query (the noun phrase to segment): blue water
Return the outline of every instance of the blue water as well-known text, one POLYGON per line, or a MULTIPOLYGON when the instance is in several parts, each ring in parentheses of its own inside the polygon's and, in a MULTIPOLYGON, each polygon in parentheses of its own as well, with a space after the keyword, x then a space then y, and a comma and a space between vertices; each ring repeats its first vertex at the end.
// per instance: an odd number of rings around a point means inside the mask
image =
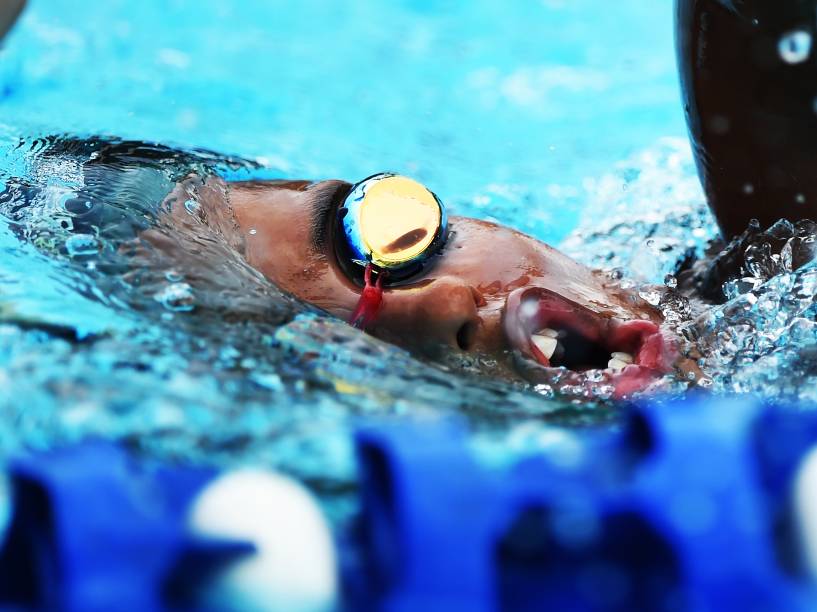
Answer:
MULTIPOLYGON (((650 233, 678 241, 643 277, 658 281, 683 249, 711 237, 711 228, 683 139, 685 135, 673 55, 671 0, 578 0, 501 3, 488 0, 357 0, 353 2, 234 0, 152 0, 82 3, 66 0, 33 0, 0 54, 0 180, 9 185, 22 179, 40 190, 36 202, 19 209, 7 204, 0 215, 0 448, 5 454, 22 445, 47 446, 92 435, 122 440, 148 453, 225 464, 260 462, 297 474, 327 498, 343 497, 353 473, 348 434, 359 418, 388 415, 466 415, 478 431, 501 433, 507 449, 524 445, 545 419, 602 422, 610 410, 484 380, 428 364, 290 301, 238 259, 225 254, 220 283, 204 289, 186 284, 185 272, 166 262, 140 262, 143 280, 134 284, 126 272, 105 272, 122 247, 102 238, 83 245, 60 224, 71 220, 63 204, 82 185, 81 158, 48 159, 46 136, 108 136, 160 142, 184 149, 199 147, 248 160, 231 166, 213 162, 223 175, 357 179, 385 169, 412 175, 432 187, 454 212, 498 220, 565 247, 585 262, 603 266, 610 243, 589 238, 588 229, 611 220, 611 209, 648 218, 656 207, 666 214, 650 233), (223 315, 232 308, 240 314, 237 321, 223 315)), ((636 265, 645 227, 637 226, 614 245, 620 265, 636 265)))
POLYGON ((356 0, 350 2, 237 0, 114 0, 82 4, 69 0, 33 0, 18 29, 9 37, 2 55, 0 122, 13 135, 40 133, 106 134, 192 146, 261 159, 285 176, 356 179, 387 169, 412 175, 432 186, 456 211, 494 217, 556 242, 574 227, 587 195, 582 183, 661 137, 685 135, 674 60, 671 0, 617 0, 543 0, 511 3, 488 0, 356 0))

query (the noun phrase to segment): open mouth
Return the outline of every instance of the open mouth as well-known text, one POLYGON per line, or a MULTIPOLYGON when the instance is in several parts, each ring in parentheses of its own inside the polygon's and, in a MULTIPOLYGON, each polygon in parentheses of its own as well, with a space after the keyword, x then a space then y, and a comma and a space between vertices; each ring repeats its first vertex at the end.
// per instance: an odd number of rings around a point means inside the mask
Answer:
POLYGON ((504 316, 505 333, 511 345, 529 360, 548 370, 563 369, 579 373, 594 373, 596 378, 608 379, 614 388, 614 396, 619 398, 644 390, 653 382, 672 369, 674 347, 665 340, 657 324, 650 320, 626 320, 611 310, 596 311, 579 305, 544 288, 529 287, 516 290, 508 296, 504 316))

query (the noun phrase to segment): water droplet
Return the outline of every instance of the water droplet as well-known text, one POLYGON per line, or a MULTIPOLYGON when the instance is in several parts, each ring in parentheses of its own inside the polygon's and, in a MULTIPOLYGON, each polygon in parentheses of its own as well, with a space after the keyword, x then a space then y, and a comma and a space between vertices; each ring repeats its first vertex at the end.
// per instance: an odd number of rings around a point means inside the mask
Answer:
POLYGON ((219 358, 224 361, 233 361, 239 358, 241 354, 239 350, 232 346, 229 345, 222 348, 219 353, 219 358))
POLYGON ((98 242, 94 236, 87 234, 74 234, 66 240, 65 246, 68 253, 71 257, 84 257, 96 255, 99 248, 98 242))
POLYGON ((159 302, 167 309, 176 312, 188 312, 193 310, 195 306, 194 294, 191 286, 186 283, 173 283, 165 287, 154 295, 154 299, 159 302))
POLYGON ((750 183, 748 183, 744 185, 743 190, 745 194, 750 195, 754 193, 754 186, 750 183))
POLYGON ((257 233, 257 229, 253 228, 252 227, 249 231, 249 234, 252 235, 256 235, 257 233))
POLYGON ((249 376, 251 380, 260 386, 275 391, 283 391, 284 385, 280 377, 274 373, 267 373, 251 372, 249 376))
POLYGON ((803 204, 806 202, 806 198, 804 194, 797 194, 795 199, 798 204, 803 204))
POLYGON ((184 277, 182 274, 175 270, 170 269, 165 274, 165 279, 172 283, 176 283, 182 281, 184 277))
POLYGON ((200 205, 197 201, 192 199, 185 200, 184 206, 188 213, 194 216, 198 216, 200 209, 200 205))
POLYGON ((797 64, 806 61, 810 55, 812 43, 812 36, 807 32, 802 30, 790 31, 782 37, 779 43, 779 52, 782 59, 789 64, 797 64))
POLYGON ((660 303, 661 299, 661 293, 654 289, 648 289, 639 291, 639 296, 645 301, 651 305, 656 306, 660 303))

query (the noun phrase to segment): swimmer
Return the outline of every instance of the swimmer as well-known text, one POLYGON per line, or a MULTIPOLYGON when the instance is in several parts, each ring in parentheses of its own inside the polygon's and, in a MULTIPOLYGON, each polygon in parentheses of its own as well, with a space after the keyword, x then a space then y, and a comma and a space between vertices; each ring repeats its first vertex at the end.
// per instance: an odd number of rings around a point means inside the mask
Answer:
MULTIPOLYGON (((187 177, 167 198, 164 207, 178 231, 190 230, 190 210, 185 206, 192 194, 209 226, 218 225, 225 241, 239 248, 249 263, 280 288, 391 343, 435 359, 451 351, 481 357, 496 363, 491 372, 500 377, 544 381, 561 367, 582 372, 593 370, 610 381, 619 397, 639 391, 677 365, 676 342, 662 326, 661 314, 632 291, 623 289, 602 272, 589 269, 542 242, 507 227, 477 219, 447 215, 441 201, 426 187, 406 177, 381 173, 354 184, 339 180, 227 182, 217 177, 187 177), (223 220, 228 209, 233 223, 223 220)), ((173 248, 166 239, 143 232, 143 237, 165 248, 173 248)))
MULTIPOLYGON (((228 182, 216 177, 187 177, 166 198, 168 215, 180 232, 191 231, 185 203, 193 192, 206 221, 257 270, 283 290, 389 342, 435 359, 450 353, 474 355, 494 364, 492 375, 546 382, 561 367, 574 371, 595 371, 608 378, 620 397, 643 389, 663 374, 677 368, 683 375, 695 369, 679 357, 674 337, 663 326, 661 314, 632 291, 622 289, 604 273, 587 268, 545 244, 512 229, 476 219, 455 216, 448 219, 438 198, 426 187, 403 177, 378 175, 354 184, 343 181, 276 181, 228 182), (368 210, 376 221, 364 220, 368 210)), ((755 217, 767 226, 783 215, 793 219, 812 215, 817 197, 817 181, 808 170, 817 115, 802 113, 808 87, 796 77, 813 62, 796 62, 797 51, 776 45, 788 31, 801 26, 811 32, 810 19, 800 24, 789 10, 788 21, 758 0, 734 4, 725 0, 677 0, 678 50, 691 136, 709 203, 726 239, 740 234, 755 217)), ((172 239, 147 229, 141 236, 160 248, 173 251, 172 239)), ((79 211, 74 225, 81 228, 86 213, 79 211)), ((104 150, 97 152, 97 162, 105 160, 104 150)))
MULTIPOLYGON (((201 287, 215 287, 219 297, 232 280, 222 274, 261 274, 282 291, 418 355, 446 363, 471 362, 482 373, 505 380, 553 384, 556 378, 575 380, 586 377, 620 397, 643 389, 678 367, 685 377, 692 368, 677 357, 679 344, 671 331, 663 326, 662 314, 631 289, 625 289, 605 272, 592 270, 532 237, 488 221, 448 215, 443 203, 429 188, 405 177, 381 173, 353 184, 343 181, 228 181, 206 170, 208 163, 225 159, 208 152, 181 152, 161 145, 96 138, 84 139, 48 138, 40 159, 69 159, 82 169, 82 188, 62 201, 72 233, 102 237, 119 252, 104 266, 127 276, 129 285, 142 285, 141 270, 172 266, 201 287)), ((40 198, 37 187, 11 180, 0 197, 18 210, 40 198)), ((222 316, 241 316, 243 306, 257 301, 232 289, 219 311, 222 316)), ((267 309, 252 308, 252 316, 263 316, 267 309)))
POLYGON ((752 220, 756 218, 765 229, 783 217, 792 222, 804 219, 817 220, 817 57, 814 3, 794 0, 676 0, 677 49, 686 115, 697 165, 709 205, 726 240, 731 240, 745 231, 752 220))

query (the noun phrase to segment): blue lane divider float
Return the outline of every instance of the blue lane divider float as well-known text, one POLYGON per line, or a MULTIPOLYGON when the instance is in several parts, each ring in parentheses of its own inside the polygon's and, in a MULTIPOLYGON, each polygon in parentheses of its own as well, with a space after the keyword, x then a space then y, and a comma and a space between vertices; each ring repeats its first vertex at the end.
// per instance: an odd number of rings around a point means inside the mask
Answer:
POLYGON ((803 611, 817 609, 817 598, 803 561, 811 544, 800 536, 809 517, 798 516, 791 501, 803 459, 817 444, 817 414, 765 406, 748 398, 698 398, 635 407, 627 424, 620 432, 583 434, 583 457, 570 466, 545 455, 525 460, 507 471, 482 467, 467 449, 464 431, 454 424, 443 426, 387 426, 364 429, 356 439, 361 472, 362 518, 355 535, 362 553, 346 576, 352 604, 396 611, 434 610, 679 611, 803 611))
POLYGON ((173 593, 174 586, 191 585, 190 574, 206 570, 253 550, 249 543, 205 541, 192 538, 184 527, 188 505, 215 474, 212 470, 178 469, 143 469, 118 447, 100 442, 79 447, 21 457, 10 465, 13 506, 12 517, 0 558, 0 602, 32 609, 70 610, 161 609, 173 596, 185 597, 181 591, 173 593))
POLYGON ((220 474, 215 470, 157 464, 138 459, 120 447, 105 443, 87 443, 57 451, 36 453, 17 458, 9 467, 13 501, 11 518, 0 549, 0 608, 77 611, 231 609, 332 610, 336 593, 336 573, 334 549, 329 528, 312 497, 296 482, 268 471, 244 470, 220 474))
MULTIPOLYGON (((771 406, 747 399, 689 398, 683 401, 635 406, 625 426, 616 431, 583 431, 576 435, 581 452, 571 458, 543 452, 505 469, 485 467, 469 451, 466 430, 458 423, 373 425, 357 435, 362 517, 347 543, 346 604, 351 610, 437 610, 680 611, 803 611, 817 609, 813 581, 817 568, 817 413, 771 406)), ((150 464, 112 445, 94 442, 68 449, 22 456, 8 466, 13 492, 12 517, 0 549, 0 607, 75 610, 247 609, 332 610, 336 605, 335 552, 329 530, 313 499, 297 483, 266 471, 227 472, 150 464)))

